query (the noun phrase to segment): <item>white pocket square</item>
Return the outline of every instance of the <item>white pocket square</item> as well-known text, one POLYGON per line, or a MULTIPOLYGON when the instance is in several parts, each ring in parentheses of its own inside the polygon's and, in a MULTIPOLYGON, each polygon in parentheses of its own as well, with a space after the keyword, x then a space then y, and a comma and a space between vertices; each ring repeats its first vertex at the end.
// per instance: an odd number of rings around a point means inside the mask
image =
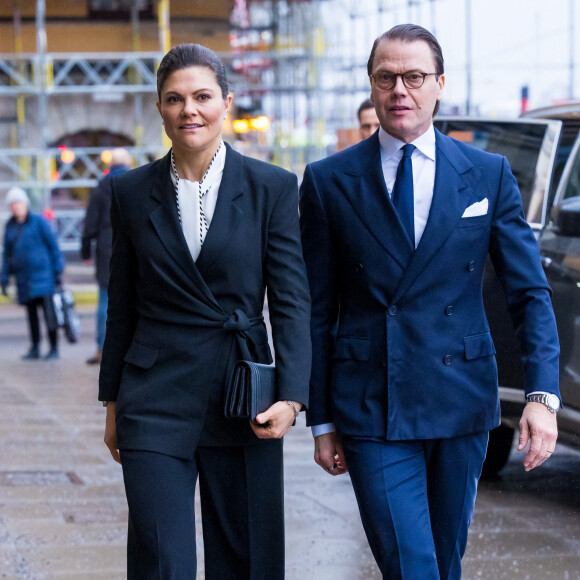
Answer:
POLYGON ((484 197, 484 199, 469 206, 465 210, 461 218, 477 217, 476 216, 486 215, 488 211, 488 199, 484 197))

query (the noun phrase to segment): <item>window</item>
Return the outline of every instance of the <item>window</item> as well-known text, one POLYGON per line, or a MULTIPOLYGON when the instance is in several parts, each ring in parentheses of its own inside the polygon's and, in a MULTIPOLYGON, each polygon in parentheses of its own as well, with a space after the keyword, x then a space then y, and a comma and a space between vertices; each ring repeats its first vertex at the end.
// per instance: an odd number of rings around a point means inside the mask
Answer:
POLYGON ((522 197, 524 211, 528 222, 537 226, 544 223, 546 214, 547 198, 556 146, 561 124, 548 122, 544 123, 487 121, 460 119, 446 119, 442 117, 433 123, 443 133, 481 149, 493 153, 498 153, 507 157, 513 173, 517 180, 522 197))
POLYGON ((132 7, 135 3, 139 13, 139 19, 150 19, 154 17, 153 0, 88 0, 88 6, 89 18, 93 19, 116 20, 129 20, 131 16, 132 7))

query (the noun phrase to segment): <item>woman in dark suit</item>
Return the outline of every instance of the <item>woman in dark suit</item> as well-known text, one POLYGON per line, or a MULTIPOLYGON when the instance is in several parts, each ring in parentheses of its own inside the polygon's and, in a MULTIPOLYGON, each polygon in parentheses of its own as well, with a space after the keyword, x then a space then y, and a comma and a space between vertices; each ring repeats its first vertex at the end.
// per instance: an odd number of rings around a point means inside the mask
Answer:
POLYGON ((163 58, 157 74, 158 108, 173 149, 162 159, 113 179, 111 213, 113 237, 107 330, 101 366, 99 399, 107 405, 105 441, 113 456, 122 466, 129 508, 128 579, 193 579, 196 575, 194 492, 199 476, 206 579, 278 579, 284 576, 282 441, 307 398, 310 369, 309 296, 299 236, 296 176, 281 169, 240 155, 222 141, 222 124, 231 106, 224 66, 211 49, 189 43, 175 47, 163 58), (273 362, 262 313, 266 291, 276 359, 279 400, 253 422, 224 419, 224 389, 235 360, 249 358, 262 363, 273 362))

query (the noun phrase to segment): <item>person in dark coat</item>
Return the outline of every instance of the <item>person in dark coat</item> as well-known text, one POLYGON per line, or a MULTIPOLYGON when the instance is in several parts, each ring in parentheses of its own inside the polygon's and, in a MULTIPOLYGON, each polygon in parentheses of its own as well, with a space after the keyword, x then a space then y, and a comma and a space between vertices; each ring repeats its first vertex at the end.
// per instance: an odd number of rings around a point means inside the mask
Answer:
POLYGON ((111 195, 111 184, 112 178, 131 169, 132 163, 132 158, 129 152, 123 148, 117 148, 112 151, 110 171, 91 192, 89 203, 85 217, 81 249, 81 258, 86 263, 90 263, 92 258, 92 243, 95 239, 95 263, 96 277, 98 284, 98 302, 96 316, 96 338, 97 348, 95 354, 87 360, 87 364, 100 364, 105 337, 108 297, 109 265, 112 248, 112 233, 110 217, 111 195))
POLYGON ((176 45, 163 59, 157 72, 158 108, 173 148, 164 158, 113 178, 111 214, 113 237, 106 336, 100 370, 99 399, 106 404, 105 442, 115 460, 121 462, 129 509, 128 580, 196 578, 195 489, 199 476, 206 580, 281 580, 284 576, 284 524, 282 437, 289 431, 308 396, 311 355, 309 329, 310 301, 299 233, 297 177, 284 169, 241 155, 222 140, 222 127, 232 102, 222 61, 210 50, 197 44, 176 45), (272 358, 263 313, 266 294, 276 360, 278 400, 253 421, 224 418, 224 393, 234 363, 241 359, 270 365, 272 358))
POLYGON ((23 356, 23 360, 31 360, 40 358, 40 331, 38 308, 42 307, 44 314, 50 345, 50 349, 44 359, 58 359, 58 326, 53 301, 53 296, 56 286, 60 286, 64 262, 55 237, 46 218, 29 212, 29 199, 25 191, 18 187, 14 187, 7 193, 6 202, 12 215, 5 227, 3 264, 0 280, 3 294, 7 296, 7 286, 11 275, 15 276, 19 303, 27 307, 31 345, 27 354, 23 356))

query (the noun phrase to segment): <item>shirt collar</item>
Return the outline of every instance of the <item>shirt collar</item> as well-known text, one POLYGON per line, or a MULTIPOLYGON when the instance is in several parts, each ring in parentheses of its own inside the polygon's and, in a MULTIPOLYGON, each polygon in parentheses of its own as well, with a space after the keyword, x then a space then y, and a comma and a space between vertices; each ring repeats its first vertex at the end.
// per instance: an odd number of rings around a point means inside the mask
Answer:
MULTIPOLYGON (((225 166, 226 154, 226 148, 224 142, 222 140, 213 160, 204 176, 203 184, 208 186, 213 185, 216 181, 221 180, 225 166)), ((176 186, 177 182, 176 176, 174 174, 173 169, 170 163, 170 175, 173 185, 176 186)), ((199 184, 199 182, 193 182, 180 179, 180 182, 195 184, 199 184)))
MULTIPOLYGON (((380 144, 381 162, 384 163, 388 161, 399 152, 399 151, 406 143, 397 139, 389 134, 380 127, 378 136, 380 144)), ((433 161, 435 160, 435 148, 436 150, 435 133, 432 123, 427 131, 412 142, 420 152, 433 161)))
POLYGON ((210 166, 205 176, 204 183, 208 183, 208 186, 217 180, 221 180, 221 179, 225 165, 226 152, 226 148, 224 142, 222 140, 212 164, 210 166))

